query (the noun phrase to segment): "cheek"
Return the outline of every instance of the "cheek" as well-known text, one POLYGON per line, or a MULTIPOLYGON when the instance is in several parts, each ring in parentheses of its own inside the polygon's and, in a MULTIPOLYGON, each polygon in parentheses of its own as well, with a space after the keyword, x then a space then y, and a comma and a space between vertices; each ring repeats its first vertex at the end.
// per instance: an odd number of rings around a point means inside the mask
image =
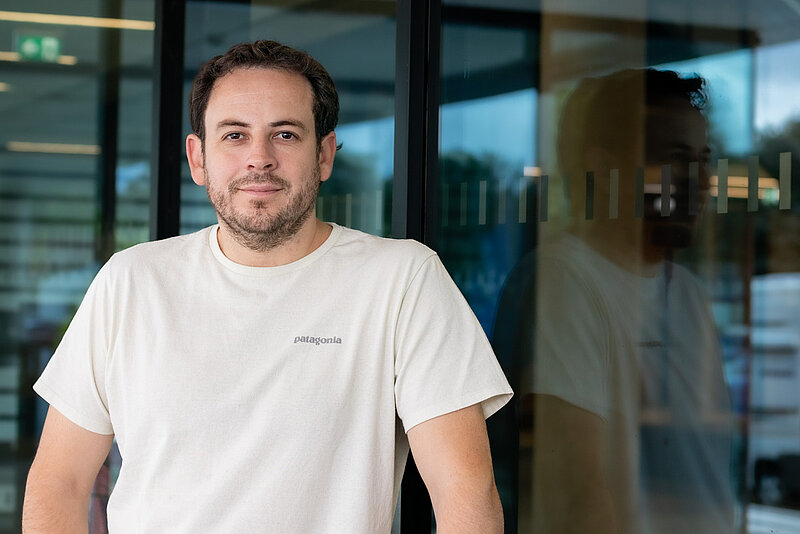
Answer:
POLYGON ((227 180, 229 175, 235 174, 238 169, 238 158, 232 157, 231 154, 223 154, 217 153, 207 158, 206 167, 207 172, 210 178, 218 182, 221 180, 227 180))

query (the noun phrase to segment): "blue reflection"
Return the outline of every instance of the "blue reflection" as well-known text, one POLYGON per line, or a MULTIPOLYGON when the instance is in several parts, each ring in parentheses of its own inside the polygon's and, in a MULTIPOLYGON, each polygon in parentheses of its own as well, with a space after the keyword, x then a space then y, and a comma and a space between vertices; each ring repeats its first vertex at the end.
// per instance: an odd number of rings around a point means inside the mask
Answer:
POLYGON ((506 161, 523 165, 533 164, 536 160, 537 91, 533 88, 477 99, 447 104, 441 106, 441 134, 440 154, 457 151, 478 155, 491 155, 506 161))

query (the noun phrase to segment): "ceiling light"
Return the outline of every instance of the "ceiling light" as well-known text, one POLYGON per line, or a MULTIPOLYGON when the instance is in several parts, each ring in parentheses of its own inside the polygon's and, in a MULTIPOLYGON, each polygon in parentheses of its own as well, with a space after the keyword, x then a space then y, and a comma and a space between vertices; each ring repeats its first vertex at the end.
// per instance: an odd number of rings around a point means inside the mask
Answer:
POLYGON ((42 153, 80 155, 99 155, 101 151, 100 145, 67 144, 61 143, 50 143, 20 142, 13 141, 6 144, 7 151, 19 152, 42 153))
POLYGON ((156 24, 152 21, 109 18, 50 14, 17 12, 7 11, 0 11, 0 21, 6 21, 45 24, 69 26, 76 26, 121 29, 153 31, 156 24))
POLYGON ((71 66, 76 65, 78 61, 76 56, 62 55, 61 55, 57 61, 58 64, 66 65, 70 65, 71 66))
MULTIPOLYGON (((22 61, 20 54, 16 52, 0 51, 0 61, 7 61, 18 62, 22 61)), ((57 61, 57 64, 68 65, 72 66, 77 64, 78 60, 76 56, 61 55, 57 61)), ((48 62, 34 61, 25 61, 31 63, 46 63, 48 62)))
POLYGON ((10 92, 11 90, 11 85, 7 83, 1 82, 0 83, 0 92, 10 92))
POLYGON ((523 169, 523 175, 530 177, 540 177, 542 174, 540 167, 532 166, 525 166, 523 169))

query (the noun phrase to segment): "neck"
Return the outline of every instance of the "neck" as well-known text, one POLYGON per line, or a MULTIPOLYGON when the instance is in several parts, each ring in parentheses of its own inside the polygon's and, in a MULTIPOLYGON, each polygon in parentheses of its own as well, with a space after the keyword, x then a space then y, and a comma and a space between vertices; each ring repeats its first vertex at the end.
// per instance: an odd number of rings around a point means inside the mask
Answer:
POLYGON ((256 267, 273 267, 287 264, 299 260, 314 251, 325 242, 332 230, 331 226, 312 216, 306 222, 297 233, 284 243, 263 251, 252 250, 239 242, 222 221, 220 223, 217 238, 221 250, 228 259, 242 265, 256 267))

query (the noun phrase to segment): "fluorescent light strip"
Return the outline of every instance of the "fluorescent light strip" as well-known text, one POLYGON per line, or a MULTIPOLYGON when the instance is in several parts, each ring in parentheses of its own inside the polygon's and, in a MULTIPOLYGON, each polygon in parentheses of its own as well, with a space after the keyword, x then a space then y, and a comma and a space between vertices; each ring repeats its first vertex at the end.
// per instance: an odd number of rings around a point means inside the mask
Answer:
MULTIPOLYGON (((0 61, 21 62, 22 60, 18 52, 0 51, 0 61)), ((77 64, 78 61, 76 56, 60 55, 57 63, 59 64, 72 66, 77 64)), ((28 61, 31 63, 47 63, 49 62, 37 61, 28 61)))
POLYGON ((25 22, 29 23, 71 26, 98 27, 99 28, 120 29, 153 31, 156 25, 153 21, 107 18, 98 17, 80 16, 4 11, 0 11, 0 21, 25 22))
POLYGON ((6 150, 15 152, 38 153, 64 154, 73 155, 99 155, 101 151, 100 145, 65 144, 63 143, 49 143, 19 142, 13 141, 6 144, 6 150))
POLYGON ((523 175, 525 176, 534 177, 538 177, 542 175, 542 172, 540 167, 532 166, 525 166, 523 169, 523 175))
MULTIPOLYGON (((758 182, 758 187, 762 189, 776 189, 779 187, 779 183, 778 179, 769 177, 759 177, 758 182)), ((742 187, 747 188, 749 183, 749 178, 744 176, 728 176, 728 187, 742 187)), ((710 176, 710 186, 718 186, 719 180, 717 176, 710 176)))
MULTIPOLYGON (((728 196, 732 198, 747 199, 749 198, 749 192, 747 187, 729 186, 728 191, 728 196)), ((758 191, 758 198, 761 199, 767 198, 771 194, 774 189, 770 188, 760 188, 758 191)), ((718 197, 719 191, 717 186, 710 186, 710 195, 713 197, 718 197)))

